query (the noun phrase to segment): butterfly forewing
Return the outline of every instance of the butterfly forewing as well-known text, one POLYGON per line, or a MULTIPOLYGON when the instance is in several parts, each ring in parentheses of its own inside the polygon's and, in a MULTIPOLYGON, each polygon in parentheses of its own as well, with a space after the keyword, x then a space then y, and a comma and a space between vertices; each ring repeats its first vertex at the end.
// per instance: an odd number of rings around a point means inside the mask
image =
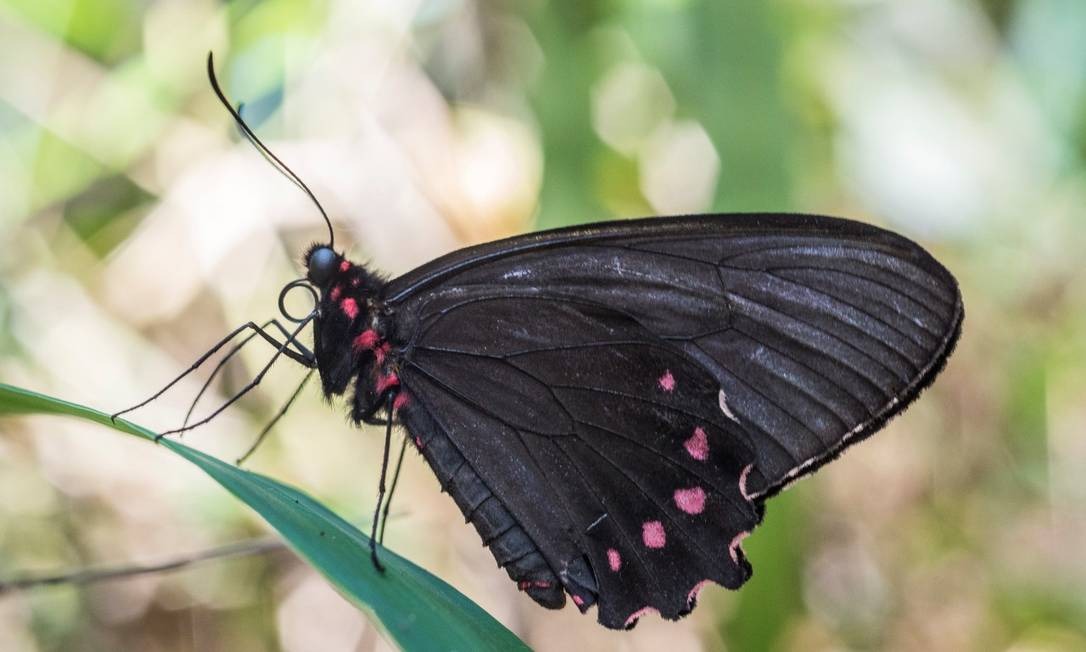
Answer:
MULTIPOLYGON (((707 579, 735 588, 750 574, 736 543, 759 521, 763 499, 877 429, 928 385, 949 354, 960 328, 963 306, 953 277, 918 245, 884 230, 836 218, 782 215, 721 215, 619 222, 534 234, 455 252, 389 283, 382 292, 402 385, 419 412, 401 414, 415 436, 436 437, 451 452, 433 465, 458 460, 456 472, 485 487, 501 526, 526 538, 532 550, 520 561, 491 548, 524 590, 549 607, 560 604, 557 582, 583 609, 598 601, 600 622, 612 627, 627 625, 648 607, 672 618, 688 610, 694 588, 707 579)), ((469 502, 442 478, 462 508, 469 502)), ((476 511, 464 512, 480 528, 476 511)))

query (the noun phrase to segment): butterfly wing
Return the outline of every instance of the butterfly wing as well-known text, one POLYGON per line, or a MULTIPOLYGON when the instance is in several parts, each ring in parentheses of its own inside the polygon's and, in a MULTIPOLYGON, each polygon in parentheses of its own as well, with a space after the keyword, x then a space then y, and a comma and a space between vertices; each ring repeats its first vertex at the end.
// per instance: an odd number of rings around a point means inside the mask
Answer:
MULTIPOLYGON (((717 384, 697 363, 625 315, 597 306, 535 296, 486 296, 467 302, 432 319, 400 369, 400 381, 416 402, 415 411, 426 407, 429 423, 421 423, 411 406, 400 414, 428 458, 447 455, 450 446, 462 457, 451 476, 441 470, 454 466, 442 460, 434 466, 448 491, 458 495, 450 477, 484 485, 512 518, 502 515, 501 528, 521 528, 531 542, 506 556, 501 541, 494 553, 521 587, 546 606, 559 606, 565 590, 583 610, 598 602, 600 621, 611 628, 632 624, 643 609, 652 608, 673 619, 691 608, 695 590, 706 579, 737 589, 750 573, 734 540, 757 524, 761 511, 745 496, 738 479, 753 460, 753 449, 716 408, 717 384), (526 555, 534 566, 522 568, 516 564, 526 555)), ((485 514, 480 529, 486 543, 505 533, 485 514)), ((464 513, 475 522, 475 500, 464 513)))
POLYGON ((601 622, 612 627, 625 624, 634 610, 649 606, 672 618, 685 610, 693 586, 706 578, 734 588, 746 578, 746 566, 733 543, 756 523, 761 501, 879 428, 929 384, 948 356, 960 329, 962 304, 954 278, 919 246, 893 233, 854 222, 818 216, 732 215, 626 221, 534 234, 455 252, 389 283, 385 292, 386 309, 394 318, 403 385, 418 406, 403 418, 412 433, 440 439, 461 457, 457 473, 473 476, 502 510, 501 524, 520 531, 534 555, 530 572, 506 568, 541 603, 559 604, 558 584, 585 606, 598 597, 601 622), (610 572, 617 552, 619 573, 610 572))

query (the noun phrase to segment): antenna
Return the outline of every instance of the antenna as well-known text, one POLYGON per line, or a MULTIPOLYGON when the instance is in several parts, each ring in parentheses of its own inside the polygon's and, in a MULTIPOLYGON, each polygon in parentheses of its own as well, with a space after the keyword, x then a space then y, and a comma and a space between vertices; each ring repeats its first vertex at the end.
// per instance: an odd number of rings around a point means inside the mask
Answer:
POLYGON ((330 219, 325 210, 309 187, 258 138, 225 95, 219 84, 214 70, 213 53, 209 52, 207 62, 208 77, 213 90, 218 98, 234 119, 243 136, 261 153, 268 162, 304 192, 316 206, 327 225, 329 232, 329 247, 334 247, 334 233, 330 219))

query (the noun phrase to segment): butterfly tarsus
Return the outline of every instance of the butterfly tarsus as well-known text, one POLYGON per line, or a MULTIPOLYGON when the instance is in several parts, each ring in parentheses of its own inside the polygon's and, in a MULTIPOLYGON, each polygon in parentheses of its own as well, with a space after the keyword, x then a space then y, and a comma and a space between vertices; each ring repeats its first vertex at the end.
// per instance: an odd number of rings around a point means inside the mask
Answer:
POLYGON ((388 497, 384 502, 384 507, 382 511, 379 534, 377 540, 379 545, 383 545, 383 541, 392 501, 394 495, 396 490, 405 454, 407 443, 406 435, 402 440, 396 466, 388 493, 388 497))
MULTIPOLYGON (((286 355, 290 357, 295 354, 287 348, 300 332, 315 317, 314 313, 299 322, 296 328, 290 333, 290 337, 284 342, 280 344, 276 342, 277 346, 276 352, 255 377, 230 398, 206 417, 192 424, 160 433, 156 438, 156 442, 166 435, 177 434, 193 429, 210 421, 258 385, 274 363, 278 360, 280 355, 286 355)), ((260 331, 265 338, 270 338, 274 343, 274 339, 260 331)), ((250 323, 255 328, 255 324, 250 323)))
POLYGON ((314 369, 310 369, 292 394, 271 420, 262 430, 254 442, 247 451, 236 460, 236 465, 241 466, 255 451, 278 421, 284 416, 310 379, 315 371, 314 369))
MULTIPOLYGON (((196 406, 211 384, 228 362, 247 344, 259 333, 254 331, 233 347, 219 360, 188 408, 182 424, 183 429, 187 425, 196 406)), ((270 318, 259 326, 260 330, 268 329, 270 325, 276 327, 285 339, 295 347, 296 351, 309 361, 313 362, 309 369, 315 369, 315 355, 297 340, 291 341, 290 333, 276 318, 270 318)))
POLYGON ((372 563, 378 572, 384 573, 385 569, 379 560, 377 551, 378 543, 378 525, 386 490, 386 478, 389 459, 393 421, 394 400, 397 392, 393 389, 386 394, 386 408, 387 416, 381 468, 379 480, 378 493, 375 510, 371 526, 370 547, 372 563))
MULTIPOLYGON (((316 367, 316 361, 312 354, 307 351, 308 356, 286 348, 301 329, 296 329, 293 334, 289 336, 286 343, 281 343, 254 322, 250 321, 233 330, 202 355, 187 369, 150 397, 135 405, 110 415, 111 423, 115 424, 117 417, 143 407, 156 399, 197 368, 240 333, 248 329, 252 329, 255 335, 259 335, 279 350, 276 355, 276 359, 280 353, 304 366, 311 369, 316 367)), ((304 323, 308 323, 311 319, 305 319, 304 323)))

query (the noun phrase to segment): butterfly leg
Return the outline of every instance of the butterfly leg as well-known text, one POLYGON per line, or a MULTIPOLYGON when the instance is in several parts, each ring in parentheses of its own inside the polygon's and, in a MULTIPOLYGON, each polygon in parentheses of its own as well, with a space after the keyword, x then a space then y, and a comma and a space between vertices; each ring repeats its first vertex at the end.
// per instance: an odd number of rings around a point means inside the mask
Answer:
MULTIPOLYGON (((240 333, 248 329, 252 329, 255 335, 259 335, 274 346, 281 350, 284 355, 306 367, 313 368, 316 364, 312 354, 307 351, 308 356, 298 352, 286 349, 286 345, 281 344, 261 327, 250 321, 235 329, 202 355, 185 371, 171 381, 152 396, 141 402, 111 415, 111 421, 115 421, 117 417, 142 407, 158 398, 186 376, 197 368, 240 333)), ((293 335, 288 338, 288 344, 294 339, 293 335)), ((300 328, 293 332, 295 336, 300 328)))
POLYGON ((364 412, 360 413, 357 417, 358 420, 368 425, 384 426, 388 420, 376 417, 377 412, 384 406, 379 402, 376 406, 364 412))
MULTIPOLYGON (((259 333, 254 331, 233 347, 220 359, 190 405, 184 418, 182 428, 188 425, 189 420, 196 406, 211 384, 227 363, 248 343, 259 333)), ((298 353, 310 361, 309 369, 315 368, 315 355, 295 339, 292 343, 298 353)), ((272 318, 260 325, 259 329, 266 329, 270 326, 274 326, 290 341, 290 336, 288 331, 281 325, 277 319, 272 318)))
MULTIPOLYGON (((378 392, 370 386, 356 392, 355 405, 352 411, 352 420, 370 425, 382 426, 386 424, 386 419, 375 416, 387 405, 388 394, 398 390, 394 387, 378 392)), ((395 407, 392 412, 395 413, 395 407)))
POLYGON ((254 442, 246 452, 236 460, 236 464, 239 466, 245 462, 253 453, 265 438, 268 433, 289 409, 299 395, 314 373, 315 369, 310 369, 289 398, 267 425, 263 428, 254 442))
POLYGON ((407 441, 406 435, 402 440, 395 469, 390 487, 388 492, 388 496, 384 503, 384 507, 382 513, 379 533, 377 539, 378 543, 382 545, 386 526, 393 497, 397 487, 406 449, 407 441))
MULTIPOLYGON (((298 323, 297 327, 289 334, 289 338, 281 344, 262 330, 257 329, 259 334, 278 347, 276 352, 260 371, 253 380, 244 386, 241 390, 221 405, 208 416, 201 420, 189 425, 160 433, 156 437, 156 441, 167 435, 183 432, 207 423, 259 384, 273 364, 283 355, 294 359, 305 360, 296 353, 288 348, 299 332, 309 324, 313 317, 311 316, 298 323)), ((253 328, 257 328, 252 322, 248 322, 253 328)), ((307 366, 309 366, 307 362, 301 362, 307 366)))
POLYGON ((389 458, 393 420, 393 407, 396 391, 392 390, 387 393, 386 404, 387 412, 386 429, 383 450, 382 464, 380 473, 377 502, 371 528, 370 546, 372 563, 377 570, 383 573, 385 569, 378 560, 377 544, 378 523, 386 489, 385 483, 389 458))

